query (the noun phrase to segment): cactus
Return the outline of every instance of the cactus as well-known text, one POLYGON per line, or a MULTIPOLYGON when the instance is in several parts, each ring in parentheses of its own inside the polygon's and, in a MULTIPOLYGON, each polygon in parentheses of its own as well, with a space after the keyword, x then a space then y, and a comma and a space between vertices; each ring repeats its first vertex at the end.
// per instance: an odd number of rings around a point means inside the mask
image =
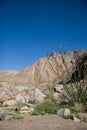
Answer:
POLYGON ((8 114, 7 112, 4 112, 0 114, 0 120, 3 121, 6 117, 8 114))

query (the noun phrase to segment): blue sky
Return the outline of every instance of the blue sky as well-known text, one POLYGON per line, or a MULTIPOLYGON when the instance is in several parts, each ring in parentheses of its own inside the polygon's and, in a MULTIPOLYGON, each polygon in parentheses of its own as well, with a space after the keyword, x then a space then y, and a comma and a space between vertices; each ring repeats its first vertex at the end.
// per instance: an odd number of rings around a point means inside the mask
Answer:
POLYGON ((54 52, 52 51, 58 52, 59 48, 64 45, 66 51, 67 50, 70 51, 78 49, 87 49, 87 1, 85 0, 0 0, 0 70, 21 70, 25 68, 26 67, 31 65, 42 57, 46 56, 47 52, 54 52))

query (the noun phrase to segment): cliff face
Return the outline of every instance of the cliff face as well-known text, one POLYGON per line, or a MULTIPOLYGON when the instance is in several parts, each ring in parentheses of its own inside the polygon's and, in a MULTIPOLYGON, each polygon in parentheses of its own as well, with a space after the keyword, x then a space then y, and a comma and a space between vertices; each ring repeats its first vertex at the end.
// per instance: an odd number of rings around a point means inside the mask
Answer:
MULTIPOLYGON (((49 84, 47 83, 52 83, 56 80, 59 84, 62 80, 62 79, 67 82, 68 81, 69 81, 72 75, 75 71, 76 67, 76 62, 74 62, 80 58, 87 66, 87 51, 79 50, 72 52, 65 53, 67 54, 61 55, 56 53, 52 53, 48 58, 43 58, 41 59, 31 66, 26 68, 22 71, 17 73, 14 74, 16 75, 12 75, 10 72, 10 77, 6 79, 10 82, 12 82, 16 84, 28 84, 30 86, 41 86, 49 84), (68 73, 69 70, 70 76, 68 73)), ((0 81, 4 79, 0 78, 0 81)), ((5 75, 4 76, 5 78, 5 75)))

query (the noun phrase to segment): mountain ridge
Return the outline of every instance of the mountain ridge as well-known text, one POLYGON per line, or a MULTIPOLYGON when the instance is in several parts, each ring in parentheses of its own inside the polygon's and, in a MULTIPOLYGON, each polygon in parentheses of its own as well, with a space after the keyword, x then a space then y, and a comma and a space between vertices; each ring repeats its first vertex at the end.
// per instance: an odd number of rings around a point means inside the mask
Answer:
MULTIPOLYGON (((5 80, 4 79, 4 78, 0 76, 0 80, 7 81, 15 84, 27 84, 29 86, 44 86, 48 84, 52 84, 56 79, 58 81, 56 82, 61 82, 60 78, 58 77, 62 77, 65 80, 69 80, 70 77, 68 77, 65 66, 64 65, 62 62, 62 58, 64 57, 65 62, 66 60, 66 65, 68 68, 70 72, 71 75, 75 70, 76 65, 75 60, 79 58, 83 58, 83 55, 87 55, 87 51, 85 50, 77 50, 75 51, 68 52, 64 54, 58 54, 54 52, 49 55, 49 56, 44 58, 40 58, 40 60, 36 62, 31 66, 27 67, 21 71, 16 73, 12 75, 10 72, 11 71, 7 71, 9 72, 9 74, 6 78, 5 80)), ((4 70, 3 72, 5 72, 4 70)))

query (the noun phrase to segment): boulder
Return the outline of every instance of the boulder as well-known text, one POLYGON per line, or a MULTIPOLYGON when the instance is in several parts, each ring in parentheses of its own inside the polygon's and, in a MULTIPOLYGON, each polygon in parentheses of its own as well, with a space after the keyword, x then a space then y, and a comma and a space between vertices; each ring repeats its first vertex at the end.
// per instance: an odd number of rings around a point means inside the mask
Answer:
POLYGON ((30 97, 29 93, 25 91, 22 91, 21 94, 24 98, 26 103, 27 102, 28 102, 30 97))
POLYGON ((15 100, 18 102, 25 103, 25 99, 21 94, 17 94, 15 97, 15 100))
POLYGON ((17 101, 15 100, 11 100, 3 102, 3 105, 13 106, 17 104, 17 101))
POLYGON ((3 103, 4 101, 11 100, 13 98, 9 95, 7 95, 3 94, 3 96, 1 93, 0 98, 0 102, 3 103))
POLYGON ((60 117, 67 118, 70 114, 70 110, 67 108, 60 108, 62 109, 58 110, 57 115, 60 117))
POLYGON ((15 96, 15 100, 18 102, 25 103, 29 101, 29 95, 24 91, 25 92, 21 92, 15 96))
POLYGON ((41 103, 45 102, 44 101, 44 98, 46 95, 42 93, 39 89, 36 88, 35 91, 35 100, 41 103))

